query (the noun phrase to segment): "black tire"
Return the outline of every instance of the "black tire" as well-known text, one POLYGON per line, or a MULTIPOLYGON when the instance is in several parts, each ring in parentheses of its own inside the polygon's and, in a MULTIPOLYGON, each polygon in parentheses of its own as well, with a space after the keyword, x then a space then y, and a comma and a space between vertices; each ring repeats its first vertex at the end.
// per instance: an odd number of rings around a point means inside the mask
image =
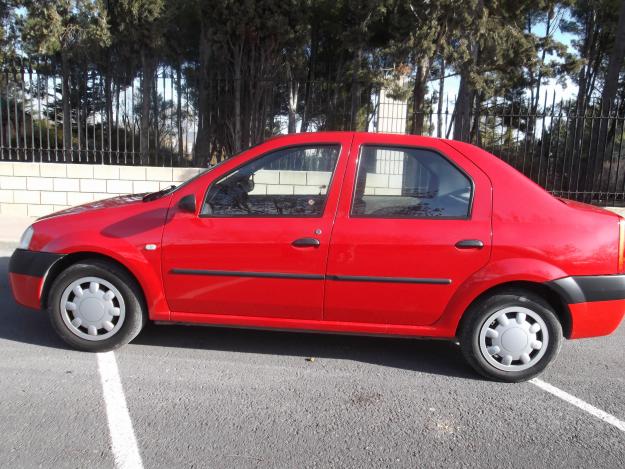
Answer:
POLYGON ((50 320, 55 331, 71 347, 79 350, 91 352, 101 352, 113 350, 133 340, 139 333, 147 322, 147 312, 143 302, 143 296, 137 282, 124 270, 113 263, 97 259, 89 259, 73 264, 59 274, 50 287, 47 307, 50 320), (61 308, 61 299, 64 291, 69 285, 84 277, 98 277, 110 283, 121 293, 125 306, 125 316, 122 324, 112 336, 96 341, 85 339, 75 334, 63 320, 61 308))
MULTIPOLYGON (((515 288, 500 291, 479 300, 468 309, 463 318, 460 326, 458 335, 463 355, 469 364, 480 374, 490 379, 507 382, 519 382, 529 380, 542 372, 556 357, 561 347, 562 341, 562 327, 551 305, 538 295, 522 289, 515 288), (513 371, 500 369, 493 365, 484 355, 480 346, 480 333, 482 328, 492 315, 508 307, 521 307, 530 310, 539 316, 545 324, 548 334, 548 339, 546 349, 533 365, 523 370, 513 371)), ((490 360, 497 361, 501 358, 497 355, 490 360)))

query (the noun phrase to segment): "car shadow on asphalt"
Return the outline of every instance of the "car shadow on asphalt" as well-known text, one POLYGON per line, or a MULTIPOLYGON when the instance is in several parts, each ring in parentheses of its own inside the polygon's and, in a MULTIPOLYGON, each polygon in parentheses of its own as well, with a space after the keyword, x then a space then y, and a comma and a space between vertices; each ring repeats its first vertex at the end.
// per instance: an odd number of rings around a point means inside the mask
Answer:
POLYGON ((471 379, 481 379, 466 363, 461 354, 459 346, 449 341, 336 334, 213 327, 172 325, 154 325, 150 324, 132 343, 137 345, 212 350, 230 352, 300 357, 304 359, 330 359, 347 360, 412 371, 471 379))
MULTIPOLYGON (((220 327, 194 327, 174 325, 157 325, 149 324, 131 344, 146 346, 199 349, 243 353, 264 354, 270 356, 291 356, 305 358, 347 360, 425 373, 473 379, 480 379, 463 360, 458 346, 452 342, 437 340, 420 340, 397 338, 281 331, 252 330, 220 327)), ((13 299, 8 282, 8 257, 0 257, 0 339, 59 349, 70 349, 55 334, 45 314, 17 305, 13 299)))

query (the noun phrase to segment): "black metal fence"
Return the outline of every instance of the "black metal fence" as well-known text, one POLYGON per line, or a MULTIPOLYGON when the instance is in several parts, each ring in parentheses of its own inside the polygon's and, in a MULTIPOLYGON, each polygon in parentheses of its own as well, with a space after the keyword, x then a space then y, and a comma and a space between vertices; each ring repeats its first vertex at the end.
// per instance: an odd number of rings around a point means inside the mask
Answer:
POLYGON ((416 133, 471 142, 502 158, 554 194, 596 204, 625 205, 625 104, 621 102, 607 107, 596 101, 556 100, 555 94, 541 96, 540 101, 527 98, 493 99, 482 102, 465 115, 455 111, 455 100, 447 96, 439 102, 436 95, 425 100, 424 111, 414 112, 409 83, 359 83, 347 78, 332 83, 285 80, 267 80, 253 84, 221 79, 203 83, 179 70, 162 68, 147 82, 140 77, 128 79, 124 84, 113 82, 92 71, 63 77, 50 66, 21 64, 3 67, 0 72, 0 161, 58 162, 169 166, 206 166, 276 134, 305 131, 354 130, 377 132, 416 133))
POLYGON ((599 100, 589 100, 582 108, 576 100, 556 102, 554 94, 549 103, 545 97, 541 107, 533 110, 526 101, 508 102, 494 100, 483 107, 476 115, 467 116, 472 123, 470 134, 461 139, 482 147, 501 158, 555 195, 599 205, 623 205, 625 201, 625 149, 623 145, 625 134, 625 111, 623 102, 603 109, 599 100))

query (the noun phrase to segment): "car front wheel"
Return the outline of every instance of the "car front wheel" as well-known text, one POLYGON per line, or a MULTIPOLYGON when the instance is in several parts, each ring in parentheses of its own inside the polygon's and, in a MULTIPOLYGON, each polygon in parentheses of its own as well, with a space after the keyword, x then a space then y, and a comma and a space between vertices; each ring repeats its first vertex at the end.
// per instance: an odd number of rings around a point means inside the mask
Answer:
POLYGON ((139 288, 134 279, 123 269, 112 263, 99 260, 88 260, 72 265, 58 275, 53 283, 48 298, 48 311, 54 329, 65 342, 74 348, 85 351, 98 352, 112 350, 129 342, 137 336, 147 321, 147 317, 139 288))
POLYGON ((480 300, 468 310, 460 328, 459 337, 463 354, 471 366, 481 374, 489 378, 502 381, 517 382, 530 379, 542 372, 558 353, 562 342, 562 328, 553 308, 538 295, 519 289, 513 289, 506 291, 502 291, 480 300))

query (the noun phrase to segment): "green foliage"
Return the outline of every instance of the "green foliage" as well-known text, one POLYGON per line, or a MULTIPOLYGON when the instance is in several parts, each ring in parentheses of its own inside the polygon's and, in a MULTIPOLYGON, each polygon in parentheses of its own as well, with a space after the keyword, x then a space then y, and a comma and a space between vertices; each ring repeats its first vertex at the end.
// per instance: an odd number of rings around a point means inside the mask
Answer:
POLYGON ((27 14, 21 22, 21 33, 25 51, 32 54, 49 55, 55 55, 63 52, 75 56, 89 54, 93 48, 104 47, 110 43, 110 34, 107 23, 106 13, 101 0, 24 0, 20 2, 26 9, 27 14))
MULTIPOLYGON (((375 95, 380 86, 385 86, 391 98, 407 100, 409 131, 430 133, 434 130, 419 117, 431 112, 438 101, 438 80, 453 74, 461 77, 457 106, 475 115, 486 111, 493 97, 503 98, 502 106, 512 108, 522 95, 529 95, 528 112, 537 112, 542 88, 548 80, 570 78, 580 86, 582 101, 601 94, 617 29, 620 0, 207 0, 11 0, 0 2, 0 60, 7 63, 12 56, 39 57, 47 64, 46 72, 63 76, 53 97, 62 101, 64 120, 83 120, 87 117, 71 110, 81 107, 103 112, 106 123, 111 125, 120 91, 140 81, 134 109, 138 124, 145 131, 153 128, 159 138, 171 145, 175 129, 163 127, 163 115, 183 119, 182 103, 161 98, 152 76, 165 69, 173 78, 177 93, 185 96, 191 106, 199 123, 194 144, 199 163, 258 142, 277 131, 300 129, 368 129, 376 106, 375 95), (559 29, 574 35, 573 52, 556 39, 559 29), (436 94, 430 94, 433 80, 437 80, 436 94)), ((489 131, 471 123, 470 135, 491 139, 489 131)), ((531 134, 531 121, 509 126, 531 134)), ((625 95, 622 78, 618 80, 618 96, 625 95)), ((140 142, 151 151, 159 151, 148 141, 140 142)))

